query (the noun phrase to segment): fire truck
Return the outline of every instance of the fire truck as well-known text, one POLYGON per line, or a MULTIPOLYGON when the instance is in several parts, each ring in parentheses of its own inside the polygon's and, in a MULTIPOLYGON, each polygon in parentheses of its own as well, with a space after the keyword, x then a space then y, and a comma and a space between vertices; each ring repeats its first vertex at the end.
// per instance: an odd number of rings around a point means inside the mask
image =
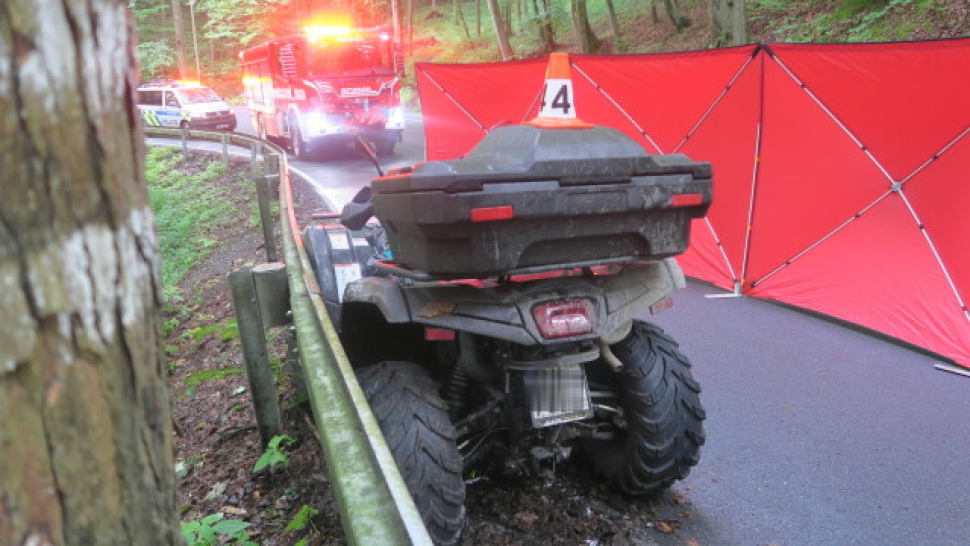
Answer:
POLYGON ((288 146, 297 159, 305 159, 323 146, 359 135, 371 142, 380 156, 390 154, 401 137, 404 126, 404 113, 400 103, 399 58, 389 32, 382 28, 362 29, 340 26, 308 26, 303 35, 271 41, 241 52, 239 56, 242 69, 246 101, 253 125, 260 137, 288 146))

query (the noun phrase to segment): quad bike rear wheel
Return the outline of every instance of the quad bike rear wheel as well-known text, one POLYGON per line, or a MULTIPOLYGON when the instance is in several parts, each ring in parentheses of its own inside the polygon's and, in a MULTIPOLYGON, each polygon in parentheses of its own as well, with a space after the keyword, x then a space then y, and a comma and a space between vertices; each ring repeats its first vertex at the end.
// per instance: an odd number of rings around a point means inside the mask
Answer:
POLYGON ((358 380, 384 434, 390 449, 433 541, 437 544, 449 545, 457 543, 464 520, 465 512, 464 506, 465 488, 462 476, 463 462, 455 442, 455 431, 448 417, 447 406, 439 396, 436 384, 422 367, 412 362, 383 362, 375 366, 368 366, 357 371, 358 380))
POLYGON ((649 495, 659 493, 670 487, 675 481, 686 477, 699 460, 699 451, 705 440, 702 423, 706 415, 699 401, 700 386, 692 377, 689 360, 679 352, 677 343, 655 325, 635 320, 630 335, 610 348, 624 367, 615 372, 603 361, 596 361, 590 368, 590 381, 604 385, 616 396, 596 403, 613 407, 614 438, 610 440, 585 439, 583 443, 583 453, 595 472, 600 475, 614 488, 631 495, 649 495))

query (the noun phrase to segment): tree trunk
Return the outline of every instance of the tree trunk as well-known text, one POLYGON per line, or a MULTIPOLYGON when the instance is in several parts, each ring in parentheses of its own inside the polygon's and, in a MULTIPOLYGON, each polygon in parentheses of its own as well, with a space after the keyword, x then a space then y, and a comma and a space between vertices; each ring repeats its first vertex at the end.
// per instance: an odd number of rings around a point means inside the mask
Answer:
POLYGON ((668 15, 676 28, 677 32, 680 32, 691 25, 690 19, 683 15, 683 12, 680 5, 679 0, 664 0, 665 7, 668 15))
POLYGON ((618 21, 614 5, 613 0, 606 0, 606 2, 610 19, 611 29, 613 36, 614 45, 616 46, 621 38, 618 21))
POLYGON ((503 60, 511 60, 513 53, 509 40, 508 35, 505 30, 505 25, 503 21, 499 5, 497 0, 486 0, 489 11, 493 24, 493 28, 495 32, 498 44, 499 50, 503 60))
POLYGON ((598 50, 601 41, 595 36, 589 23, 585 0, 570 0, 571 14, 573 32, 580 52, 585 54, 594 53, 598 50))
POLYGON ((659 24, 660 20, 658 12, 658 4, 661 0, 651 0, 651 14, 652 20, 654 24, 659 24))
POLYGON ((718 46, 747 44, 749 40, 745 0, 708 0, 709 13, 711 24, 711 32, 713 45, 718 46))
POLYGON ((185 51, 184 32, 182 17, 181 6, 179 0, 172 0, 173 22, 175 37, 176 50, 178 59, 179 79, 186 79, 189 72, 189 67, 185 51))
POLYGON ((0 317, 0 417, 0 544, 182 544, 176 507, 171 416, 167 380, 160 349, 159 268, 156 239, 144 175, 144 143, 134 99, 137 75, 126 0, 27 0, 3 4, 0 15, 0 138, 5 151, 0 156, 0 317))
POLYGON ((548 8, 548 0, 542 0, 542 6, 541 11, 537 0, 532 0, 534 9, 537 15, 541 13, 541 18, 542 22, 539 27, 540 35, 546 50, 550 52, 554 50, 556 45, 554 31, 551 24, 548 8))
POLYGON ((396 47, 403 44, 402 25, 402 17, 401 0, 390 0, 392 17, 392 26, 394 43, 396 47))

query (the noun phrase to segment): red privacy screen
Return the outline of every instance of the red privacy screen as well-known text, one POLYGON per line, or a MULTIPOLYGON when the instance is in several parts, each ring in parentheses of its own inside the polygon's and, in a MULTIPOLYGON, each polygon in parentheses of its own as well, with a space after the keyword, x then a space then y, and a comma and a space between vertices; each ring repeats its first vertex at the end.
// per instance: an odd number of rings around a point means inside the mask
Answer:
MULTIPOLYGON (((773 299, 853 322, 939 353, 970 367, 970 168, 970 39, 880 44, 824 45, 774 44, 685 53, 611 56, 570 56, 576 111, 582 120, 619 129, 642 144, 650 153, 684 153, 696 160, 710 161, 714 168, 714 202, 706 219, 694 221, 690 250, 678 259, 687 274, 750 296, 773 299)), ((542 60, 461 65, 420 63, 416 66, 429 160, 456 158, 466 153, 493 127, 530 120, 538 112, 546 62, 542 60)))

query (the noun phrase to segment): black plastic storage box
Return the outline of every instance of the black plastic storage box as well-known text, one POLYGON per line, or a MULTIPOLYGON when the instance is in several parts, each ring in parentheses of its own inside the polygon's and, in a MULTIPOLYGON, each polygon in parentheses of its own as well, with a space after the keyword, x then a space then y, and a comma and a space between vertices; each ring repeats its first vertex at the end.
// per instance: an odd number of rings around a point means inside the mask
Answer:
POLYGON ((480 277, 566 266, 649 261, 683 253, 688 245, 690 220, 704 216, 712 200, 711 164, 693 161, 681 154, 649 155, 640 145, 618 131, 603 127, 584 129, 548 129, 522 125, 494 129, 463 159, 419 163, 415 166, 396 170, 372 181, 374 212, 384 225, 395 261, 403 267, 441 277, 480 277))

